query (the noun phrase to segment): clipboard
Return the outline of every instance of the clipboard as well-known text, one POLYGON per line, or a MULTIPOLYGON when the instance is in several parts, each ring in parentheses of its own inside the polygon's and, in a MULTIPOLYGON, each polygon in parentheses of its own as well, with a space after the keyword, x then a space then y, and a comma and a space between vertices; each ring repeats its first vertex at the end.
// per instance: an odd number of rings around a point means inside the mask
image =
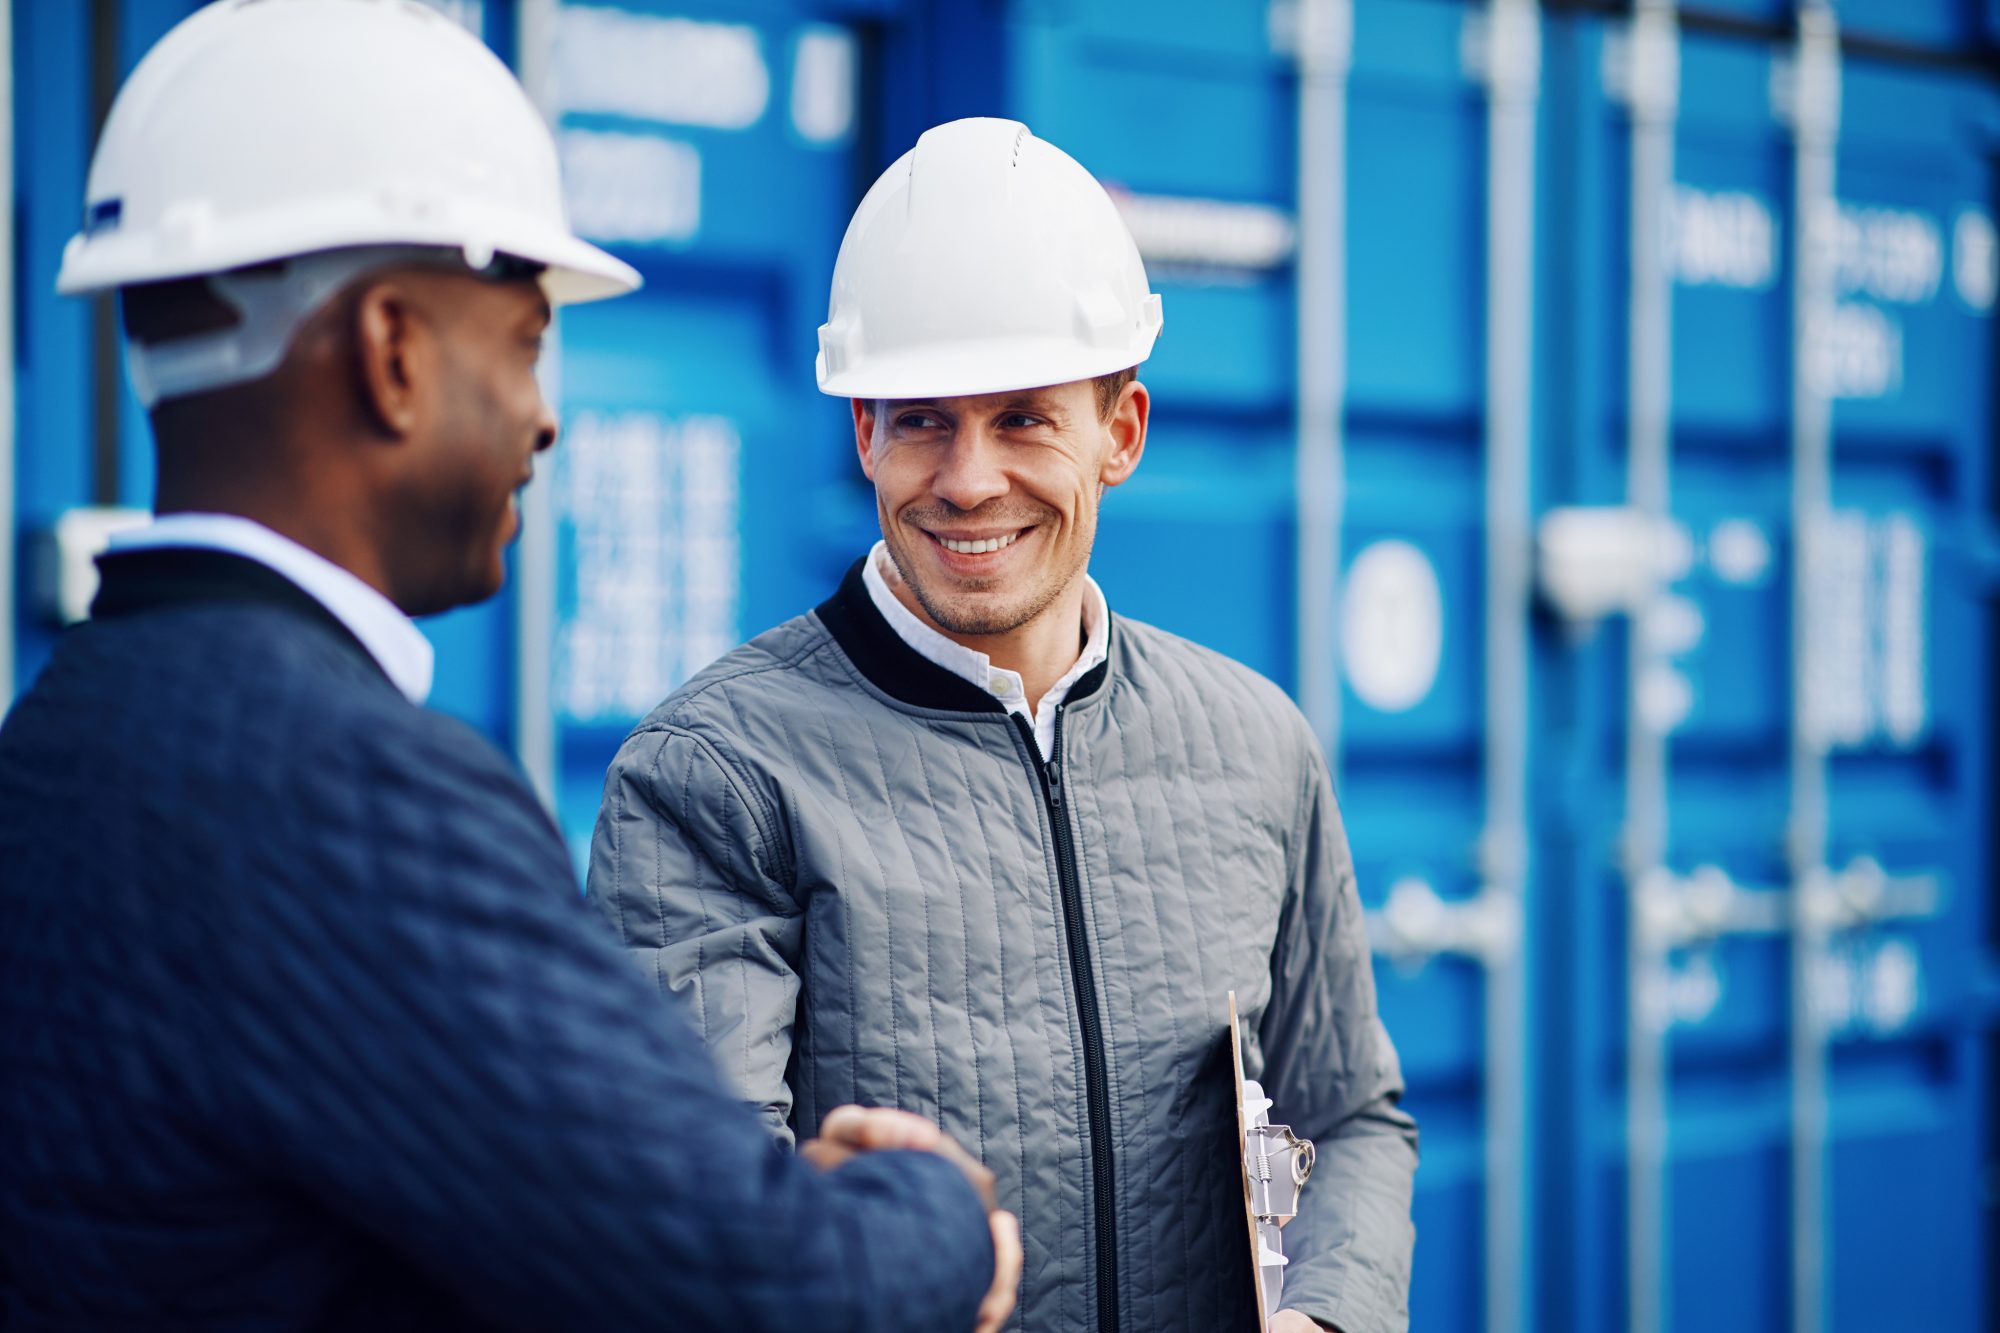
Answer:
POLYGON ((1281 1234, 1283 1224, 1296 1215, 1299 1196, 1311 1173, 1315 1157, 1314 1144, 1297 1136, 1288 1125, 1272 1125, 1269 1114, 1272 1104, 1257 1081, 1245 1079, 1236 993, 1230 990, 1227 999, 1236 1124, 1235 1144, 1240 1162, 1244 1213, 1257 1298, 1259 1333, 1268 1333, 1269 1321, 1281 1305, 1285 1264, 1281 1234))

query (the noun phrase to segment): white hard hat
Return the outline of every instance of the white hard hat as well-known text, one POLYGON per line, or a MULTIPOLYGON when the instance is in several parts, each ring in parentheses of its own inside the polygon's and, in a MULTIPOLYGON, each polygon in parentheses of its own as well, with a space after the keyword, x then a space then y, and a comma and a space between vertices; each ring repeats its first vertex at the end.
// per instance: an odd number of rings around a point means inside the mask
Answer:
MULTIPOLYGON (((357 270, 376 247, 430 247, 457 253, 475 270, 506 256, 539 266, 546 295, 556 305, 622 294, 640 285, 634 269, 572 233, 563 206, 556 150, 546 124, 506 66, 470 33, 416 0, 218 0, 178 25, 145 56, 113 103, 89 172, 84 227, 65 250, 56 290, 70 295, 210 274, 332 251, 350 252, 357 270)), ((193 387, 234 382, 218 369, 193 387)), ((329 295, 310 283, 295 290, 329 295)))
POLYGON ((973 117, 935 126, 879 178, 858 207, 844 237, 834 269, 828 321, 819 329, 818 384, 823 393, 844 397, 894 399, 982 394, 1088 379, 1126 369, 1147 359, 1162 323, 1160 296, 1151 293, 1137 247, 1111 198, 1080 164, 1015 121, 973 117))

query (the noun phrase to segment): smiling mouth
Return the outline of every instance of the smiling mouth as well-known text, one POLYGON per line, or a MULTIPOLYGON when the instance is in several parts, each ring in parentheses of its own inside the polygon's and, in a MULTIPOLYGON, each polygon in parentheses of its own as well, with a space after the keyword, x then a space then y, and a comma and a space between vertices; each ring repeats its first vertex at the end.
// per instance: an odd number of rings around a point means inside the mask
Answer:
POLYGON ((1013 545, 1027 529, 1023 529, 1002 536, 978 539, 961 539, 948 537, 934 533, 927 534, 945 549, 957 554, 977 555, 997 551, 1013 545))

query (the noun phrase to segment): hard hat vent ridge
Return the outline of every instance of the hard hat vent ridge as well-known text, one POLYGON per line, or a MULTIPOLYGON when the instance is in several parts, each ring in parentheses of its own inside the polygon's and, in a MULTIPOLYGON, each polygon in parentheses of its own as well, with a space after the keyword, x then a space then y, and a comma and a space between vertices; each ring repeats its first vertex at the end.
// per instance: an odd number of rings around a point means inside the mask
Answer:
POLYGON ((934 127, 878 179, 854 213, 836 261, 827 321, 820 330, 817 372, 821 390, 831 395, 887 399, 999 392, 1086 379, 1126 369, 1146 360, 1159 326, 1159 298, 1149 290, 1142 260, 1125 223, 1105 190, 1079 163, 1017 122, 975 117, 934 127))

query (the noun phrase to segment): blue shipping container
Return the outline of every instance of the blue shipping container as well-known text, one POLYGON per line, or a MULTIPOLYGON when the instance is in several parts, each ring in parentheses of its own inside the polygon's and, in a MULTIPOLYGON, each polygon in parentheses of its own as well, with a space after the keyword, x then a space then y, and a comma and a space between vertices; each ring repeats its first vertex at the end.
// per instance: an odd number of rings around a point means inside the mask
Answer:
MULTIPOLYGON (((1598 5, 1434 0, 938 0, 435 0, 515 63, 555 124, 576 224, 643 270, 642 294, 564 314, 549 374, 566 434, 533 493, 508 592, 425 626, 440 649, 436 701, 519 753, 581 858, 618 740, 663 693, 739 640, 815 604, 874 536, 873 498, 854 464, 846 405, 817 395, 810 368, 835 248, 860 191, 929 124, 963 114, 1012 115, 1074 154, 1115 192, 1165 299, 1166 331, 1145 373, 1156 411, 1145 467, 1107 502, 1093 569, 1116 609, 1227 651, 1294 690, 1329 744, 1376 942, 1381 1000, 1424 1132, 1413 1327, 1489 1333, 1993 1327, 1992 1081, 2000 1014, 2000 929, 1993 908, 1994 304, 1999 291, 1993 5, 1945 0, 1598 5)), ((18 449, 12 515, 27 553, 71 510, 148 502, 152 470, 143 420, 118 376, 108 310, 54 298, 51 279, 77 213, 97 101, 194 0, 13 4, 18 449)), ((12 678, 32 679, 56 634, 30 558, 16 574, 12 678)))

